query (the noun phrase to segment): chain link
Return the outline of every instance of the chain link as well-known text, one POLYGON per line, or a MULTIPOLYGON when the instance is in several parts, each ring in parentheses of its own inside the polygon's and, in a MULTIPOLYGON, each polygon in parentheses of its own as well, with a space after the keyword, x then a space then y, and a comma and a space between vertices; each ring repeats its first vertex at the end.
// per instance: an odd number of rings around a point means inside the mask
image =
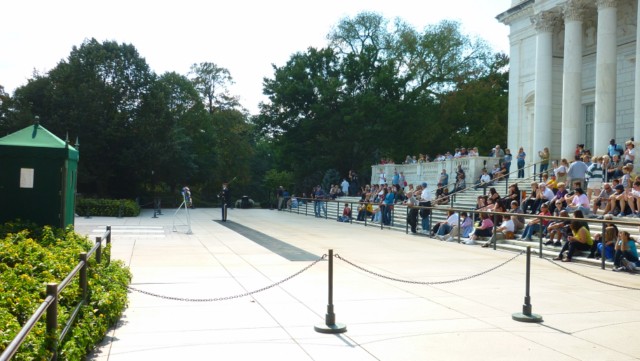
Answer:
POLYGON ((494 267, 479 273, 465 277, 457 279, 444 281, 433 281, 429 282, 406 280, 391 277, 380 274, 367 269, 363 267, 357 265, 349 261, 342 257, 338 254, 335 254, 334 257, 341 260, 354 267, 372 275, 389 280, 394 281, 412 284, 425 285, 436 285, 453 283, 467 280, 486 274, 499 268, 503 266, 512 261, 524 253, 525 252, 521 252, 504 262, 494 267))
POLYGON ((621 288, 632 290, 640 290, 640 288, 637 288, 615 284, 597 279, 589 276, 584 275, 566 267, 545 257, 544 259, 549 262, 561 268, 574 274, 588 279, 596 282, 616 287, 621 288))
POLYGON ((170 300, 188 302, 209 302, 222 301, 240 298, 251 295, 273 288, 299 275, 314 266, 319 262, 327 258, 327 254, 323 254, 320 258, 305 267, 299 271, 286 278, 268 286, 252 291, 241 294, 223 297, 211 298, 185 298, 162 295, 155 293, 139 289, 131 286, 126 286, 130 290, 154 297, 170 300))

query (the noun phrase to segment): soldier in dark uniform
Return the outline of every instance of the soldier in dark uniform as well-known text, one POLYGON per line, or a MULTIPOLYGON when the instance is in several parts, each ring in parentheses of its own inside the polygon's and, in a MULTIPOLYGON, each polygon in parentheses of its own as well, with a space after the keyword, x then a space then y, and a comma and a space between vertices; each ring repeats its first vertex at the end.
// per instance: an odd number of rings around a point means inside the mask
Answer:
POLYGON ((227 219, 227 212, 228 208, 231 203, 231 198, 228 183, 223 183, 222 190, 218 196, 222 201, 221 212, 222 210, 222 221, 226 221, 227 219))

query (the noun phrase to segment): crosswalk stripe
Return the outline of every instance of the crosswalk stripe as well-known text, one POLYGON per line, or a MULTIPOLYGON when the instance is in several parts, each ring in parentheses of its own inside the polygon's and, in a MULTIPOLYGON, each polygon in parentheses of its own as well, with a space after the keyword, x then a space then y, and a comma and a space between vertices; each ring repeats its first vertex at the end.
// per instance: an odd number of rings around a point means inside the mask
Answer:
MULTIPOLYGON (((111 229, 112 236, 127 238, 135 237, 138 238, 162 238, 166 237, 164 227, 160 226, 112 226, 111 229)), ((89 236, 93 238, 102 236, 107 228, 94 228, 91 232, 89 236)))

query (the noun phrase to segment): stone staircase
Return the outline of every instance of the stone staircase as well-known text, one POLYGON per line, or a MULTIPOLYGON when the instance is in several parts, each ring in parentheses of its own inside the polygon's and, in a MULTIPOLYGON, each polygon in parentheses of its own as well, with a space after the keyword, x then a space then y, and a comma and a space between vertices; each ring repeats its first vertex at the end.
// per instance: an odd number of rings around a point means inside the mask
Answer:
MULTIPOLYGON (((540 237, 536 235, 533 242, 514 240, 499 240, 495 248, 516 252, 526 251, 527 246, 531 246, 532 254, 539 255, 541 250, 543 257, 552 258, 558 255, 561 247, 545 246, 546 238, 542 240, 542 247, 540 247, 540 237)), ((327 201, 327 213, 325 219, 335 222, 341 214, 345 203, 349 203, 353 213, 352 224, 365 225, 365 222, 355 220, 360 197, 341 197, 333 201, 327 201)), ((373 223, 368 218, 366 225, 370 227, 375 227, 404 232, 409 232, 406 220, 407 207, 401 204, 395 204, 392 216, 392 225, 381 227, 380 222, 373 223)), ((484 194, 484 190, 470 188, 455 195, 452 208, 475 210, 477 197, 484 194)), ((615 218, 614 221, 623 221, 632 224, 622 225, 618 224, 618 228, 629 232, 636 240, 640 235, 640 220, 636 218, 615 218)), ((446 219, 449 205, 438 205, 432 212, 432 225, 446 219)), ((601 260, 587 258, 588 252, 581 252, 574 256, 574 261, 600 267, 601 260)), ((314 216, 313 202, 303 205, 298 208, 290 209, 289 212, 310 216, 314 216)), ((591 219, 585 219, 589 224, 592 233, 599 233, 603 223, 595 222, 591 219)), ((500 195, 505 195, 506 187, 505 181, 499 181, 493 185, 500 195)), ((530 190, 531 179, 521 179, 519 183, 520 190, 530 190)), ((440 241, 421 232, 421 222, 418 218, 418 232, 417 236, 426 238, 435 241, 440 241)), ((613 262, 606 260, 606 269, 612 269, 613 262)))

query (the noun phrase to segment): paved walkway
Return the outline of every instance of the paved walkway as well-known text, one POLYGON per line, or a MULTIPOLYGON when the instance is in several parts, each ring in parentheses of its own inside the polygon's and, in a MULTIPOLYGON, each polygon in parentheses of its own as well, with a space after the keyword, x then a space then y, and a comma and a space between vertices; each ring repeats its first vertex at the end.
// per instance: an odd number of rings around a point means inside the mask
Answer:
POLYGON ((191 211, 192 235, 186 235, 186 226, 172 232, 173 210, 165 210, 165 215, 155 218, 147 211, 137 218, 76 218, 76 231, 94 237, 102 233, 106 225, 113 225, 113 257, 124 261, 133 271, 133 288, 177 298, 210 299, 239 295, 275 284, 312 264, 310 268, 290 280, 250 296, 211 302, 192 302, 171 300, 131 291, 129 305, 116 329, 112 329, 90 360, 296 360, 632 360, 640 356, 640 276, 575 264, 561 264, 570 270, 601 281, 636 288, 636 290, 617 287, 580 276, 543 259, 532 258, 531 298, 534 312, 545 318, 542 324, 514 322, 511 314, 522 311, 525 288, 525 255, 520 256, 489 273, 466 279, 512 259, 516 254, 444 242, 403 233, 268 210, 230 210, 229 220, 253 230, 239 233, 219 223, 219 209, 198 209, 191 211), (346 324, 348 332, 337 335, 316 333, 313 326, 324 323, 328 298, 326 261, 293 260, 281 255, 294 249, 319 258, 331 249, 343 259, 334 259, 334 299, 336 322, 346 324), (354 268, 345 259, 383 276, 417 282, 398 282, 354 268), (427 285, 417 283, 462 279, 458 282, 427 285), (250 239, 262 237, 262 245, 250 239))

